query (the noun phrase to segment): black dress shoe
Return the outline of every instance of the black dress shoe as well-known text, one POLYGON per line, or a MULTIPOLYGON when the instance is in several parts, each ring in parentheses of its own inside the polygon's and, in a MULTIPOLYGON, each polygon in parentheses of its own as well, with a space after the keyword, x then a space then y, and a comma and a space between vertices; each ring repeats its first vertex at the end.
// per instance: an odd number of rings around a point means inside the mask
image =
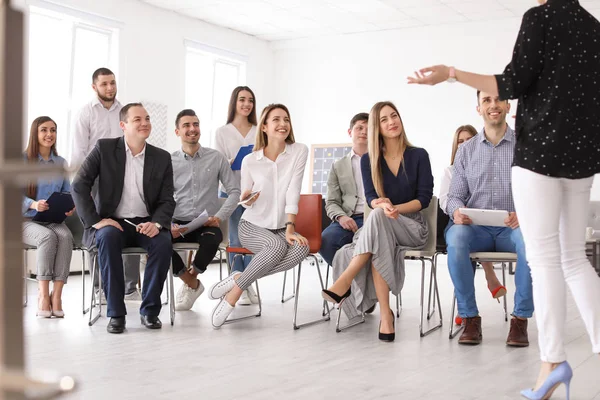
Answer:
POLYGON ((341 304, 345 299, 351 295, 351 288, 350 288, 341 296, 331 291, 326 289, 322 290, 322 296, 326 301, 338 304, 341 304))
POLYGON ((108 325, 107 326, 107 332, 110 333, 119 334, 125 332, 126 322, 125 316, 121 316, 123 317, 111 317, 111 318, 108 325))
MULTIPOLYGON (((379 340, 386 342, 391 342, 395 340, 395 332, 391 333, 383 333, 379 330, 379 340)), ((395 330, 395 317, 393 311, 391 311, 393 320, 393 325, 395 330)), ((379 327, 381 328, 381 323, 380 321, 379 327)))
POLYGON ((158 316, 152 316, 140 315, 141 322, 146 328, 151 329, 160 329, 162 328, 162 324, 158 316))

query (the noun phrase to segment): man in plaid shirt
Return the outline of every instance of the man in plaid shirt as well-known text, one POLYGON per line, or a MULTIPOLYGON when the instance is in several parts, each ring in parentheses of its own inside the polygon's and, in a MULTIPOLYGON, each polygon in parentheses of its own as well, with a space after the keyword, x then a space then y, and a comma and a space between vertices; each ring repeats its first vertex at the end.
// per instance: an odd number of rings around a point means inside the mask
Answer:
POLYGON ((510 104, 484 92, 477 92, 478 103, 477 110, 484 120, 484 129, 460 147, 456 155, 453 176, 448 196, 447 213, 453 219, 446 229, 445 237, 448 247, 448 266, 455 289, 459 314, 463 319, 465 328, 459 340, 461 344, 479 344, 482 340, 481 319, 476 303, 474 281, 475 268, 468 255, 473 252, 508 252, 517 254, 517 263, 515 275, 516 288, 511 325, 506 344, 510 346, 521 347, 528 346, 527 321, 532 315, 534 311, 530 270, 526 260, 525 247, 513 201, 511 187, 511 169, 516 141, 515 133, 506 122, 506 116, 510 109, 510 104), (460 213, 459 209, 464 207, 493 210, 507 210, 510 216, 505 220, 506 227, 474 226, 468 216, 460 213))

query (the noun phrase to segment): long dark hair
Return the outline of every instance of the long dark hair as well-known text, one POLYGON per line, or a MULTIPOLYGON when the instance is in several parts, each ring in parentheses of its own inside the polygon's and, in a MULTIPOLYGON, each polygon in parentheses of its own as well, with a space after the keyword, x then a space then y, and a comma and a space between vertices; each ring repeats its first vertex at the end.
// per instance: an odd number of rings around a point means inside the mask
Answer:
MULTIPOLYGON (((27 147, 25 151, 28 163, 32 163, 37 162, 39 155, 39 143, 38 132, 39 126, 47 122, 53 122, 57 128, 56 122, 48 116, 41 116, 32 121, 28 143, 27 147)), ((28 185, 26 195, 30 198, 35 199, 37 192, 37 184, 31 181, 28 185)), ((56 156, 58 155, 56 148, 56 139, 51 148, 51 153, 56 156)))
POLYGON ((256 97, 253 92, 249 87, 245 86, 237 86, 233 91, 230 98, 229 106, 228 111, 227 124, 233 122, 235 115, 238 96, 241 91, 248 91, 252 96, 254 104, 251 112, 248 117, 248 121, 253 125, 257 125, 256 106, 256 97))

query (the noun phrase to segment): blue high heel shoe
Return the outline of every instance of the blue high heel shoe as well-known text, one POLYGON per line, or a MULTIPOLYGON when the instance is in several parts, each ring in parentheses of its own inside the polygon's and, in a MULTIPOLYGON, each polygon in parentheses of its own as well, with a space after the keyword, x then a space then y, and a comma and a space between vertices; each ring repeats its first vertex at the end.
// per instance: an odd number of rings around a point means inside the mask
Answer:
POLYGON ((570 384, 573 374, 573 372, 569 364, 565 361, 560 364, 553 370, 539 389, 535 391, 532 389, 528 389, 521 391, 521 395, 526 398, 532 400, 545 400, 549 399, 557 387, 562 383, 564 383, 566 387, 566 399, 569 400, 569 392, 570 384))

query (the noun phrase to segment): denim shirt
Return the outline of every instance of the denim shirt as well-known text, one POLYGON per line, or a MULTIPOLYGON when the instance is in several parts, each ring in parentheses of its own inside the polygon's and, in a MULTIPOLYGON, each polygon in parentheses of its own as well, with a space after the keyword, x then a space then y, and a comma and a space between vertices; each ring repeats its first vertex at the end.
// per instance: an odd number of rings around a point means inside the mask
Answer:
MULTIPOLYGON (((70 192, 70 181, 66 178, 56 178, 52 180, 44 179, 39 179, 37 183, 37 192, 35 200, 24 195, 22 206, 22 212, 24 217, 31 218, 37 214, 37 211, 29 208, 34 201, 43 200, 41 199, 47 200, 53 192, 70 192)), ((66 160, 59 156, 51 154, 51 155, 48 161, 44 160, 41 156, 38 156, 38 162, 41 164, 59 164, 61 165, 66 164, 66 160)), ((26 155, 25 156, 25 160, 27 160, 26 155)))

